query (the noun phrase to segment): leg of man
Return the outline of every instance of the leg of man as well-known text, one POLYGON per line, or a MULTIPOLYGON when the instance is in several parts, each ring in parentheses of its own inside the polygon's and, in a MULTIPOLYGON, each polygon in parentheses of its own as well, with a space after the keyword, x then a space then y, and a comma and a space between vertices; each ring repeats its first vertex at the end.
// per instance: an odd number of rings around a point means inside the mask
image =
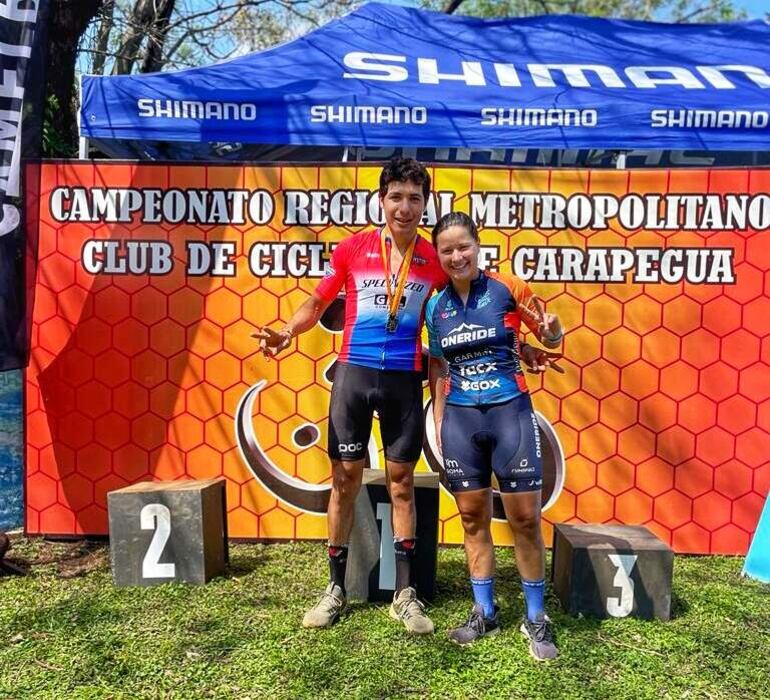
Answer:
POLYGON ((345 579, 349 536, 352 529, 355 500, 361 485, 366 449, 371 429, 372 408, 369 398, 377 371, 341 364, 337 367, 330 405, 328 453, 332 464, 332 489, 327 514, 330 583, 318 603, 307 612, 303 619, 303 626, 312 628, 332 626, 346 607, 345 579))
POLYGON ((332 490, 327 511, 328 543, 330 574, 330 581, 346 594, 345 581, 349 537, 353 526, 355 500, 360 489, 365 459, 352 461, 332 460, 332 490))
POLYGON ((388 490, 392 506, 392 521, 396 562, 396 590, 390 612, 391 617, 402 621, 408 631, 413 634, 431 634, 434 630, 434 625, 424 612, 424 605, 417 598, 416 590, 412 583, 412 564, 416 550, 416 514, 414 500, 414 472, 415 462, 398 462, 391 460, 386 460, 388 490))
POLYGON ((405 463, 386 460, 386 483, 392 506, 392 528, 394 536, 394 544, 396 560, 396 597, 404 589, 413 586, 412 575, 412 562, 415 554, 416 514, 414 498, 414 463, 405 463))
POLYGON ((433 624, 424 612, 424 606, 417 598, 417 592, 412 583, 412 564, 416 551, 416 514, 414 500, 414 467, 421 453, 424 430, 424 418, 422 410, 422 383, 419 373, 401 371, 382 373, 377 409, 380 419, 381 434, 386 457, 387 485, 392 507, 392 520, 397 573, 396 590, 390 616, 402 621, 410 633, 425 634, 434 632, 433 624))
POLYGON ((365 461, 364 459, 352 461, 332 460, 332 489, 327 514, 328 536, 330 545, 342 546, 347 544, 353 525, 353 521, 355 500, 360 489, 365 461))

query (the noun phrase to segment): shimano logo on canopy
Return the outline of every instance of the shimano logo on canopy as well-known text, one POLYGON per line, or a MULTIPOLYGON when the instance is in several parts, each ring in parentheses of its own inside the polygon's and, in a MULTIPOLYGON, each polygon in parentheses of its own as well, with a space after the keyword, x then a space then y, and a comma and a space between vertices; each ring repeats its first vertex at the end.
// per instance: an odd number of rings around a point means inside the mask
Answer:
POLYGON ((208 101, 140 98, 137 102, 138 113, 139 117, 154 118, 187 119, 200 120, 231 120, 254 121, 257 116, 257 109, 254 103, 241 103, 208 101))
POLYGON ((770 88, 770 75, 764 68, 748 65, 702 65, 685 67, 680 65, 633 65, 616 67, 598 64, 529 63, 523 67, 508 63, 481 61, 462 61, 440 67, 436 58, 418 57, 415 66, 408 66, 406 55, 359 52, 348 52, 343 59, 347 71, 343 74, 343 78, 389 82, 404 82, 415 76, 420 84, 433 85, 449 82, 459 82, 471 86, 497 85, 508 88, 522 88, 524 79, 537 88, 552 88, 566 84, 572 87, 637 88, 679 87, 688 90, 709 88, 728 90, 736 88, 736 80, 762 88, 770 88))
POLYGON ((324 123, 403 124, 415 124, 419 125, 426 124, 428 117, 426 108, 422 106, 415 107, 391 106, 369 106, 313 105, 310 109, 310 121, 324 123))
POLYGON ((447 335, 441 339, 441 344, 442 348, 452 347, 459 344, 474 342, 491 338, 496 337, 496 328, 488 328, 475 324, 468 324, 464 323, 459 326, 451 330, 447 335))

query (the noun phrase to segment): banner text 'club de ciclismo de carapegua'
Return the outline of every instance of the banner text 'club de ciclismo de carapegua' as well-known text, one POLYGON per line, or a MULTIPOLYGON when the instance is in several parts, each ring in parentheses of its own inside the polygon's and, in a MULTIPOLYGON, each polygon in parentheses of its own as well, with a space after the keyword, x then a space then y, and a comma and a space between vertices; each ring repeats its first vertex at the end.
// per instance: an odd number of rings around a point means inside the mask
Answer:
MULTIPOLYGON (((329 392, 341 336, 342 300, 335 301, 316 328, 300 337, 276 362, 262 358, 251 334, 260 325, 281 326, 323 277, 334 244, 381 221, 377 197, 378 166, 213 166, 47 163, 30 186, 29 201, 38 201, 39 259, 35 289, 32 359, 26 375, 26 528, 29 533, 105 534, 107 492, 138 480, 226 477, 230 536, 242 538, 323 538, 331 469, 325 452, 329 392)), ((423 232, 450 209, 468 212, 481 228, 482 265, 523 276, 565 325, 563 375, 527 376, 542 429, 545 467, 544 515, 547 538, 556 522, 643 523, 680 552, 745 552, 770 482, 770 248, 764 243, 770 229, 770 172, 765 170, 632 171, 526 170, 436 167, 423 232)), ((462 528, 452 497, 441 489, 440 541, 462 542, 462 528)), ((426 424, 429 429, 419 470, 439 469, 426 386, 426 424)), ((383 461, 376 421, 368 459, 376 467, 383 461)), ((499 521, 494 527, 496 542, 510 542, 509 530, 499 521)))

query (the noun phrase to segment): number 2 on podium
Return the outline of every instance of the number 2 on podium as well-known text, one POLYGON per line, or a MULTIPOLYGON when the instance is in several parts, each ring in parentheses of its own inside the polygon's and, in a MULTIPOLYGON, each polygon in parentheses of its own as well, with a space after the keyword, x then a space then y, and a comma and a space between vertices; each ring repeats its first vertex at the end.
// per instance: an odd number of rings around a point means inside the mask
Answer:
POLYGON ((142 563, 142 578, 176 578, 175 563, 160 563, 159 560, 171 533, 171 512, 164 504, 155 503, 146 505, 140 511, 140 524, 142 530, 154 530, 153 536, 142 563))

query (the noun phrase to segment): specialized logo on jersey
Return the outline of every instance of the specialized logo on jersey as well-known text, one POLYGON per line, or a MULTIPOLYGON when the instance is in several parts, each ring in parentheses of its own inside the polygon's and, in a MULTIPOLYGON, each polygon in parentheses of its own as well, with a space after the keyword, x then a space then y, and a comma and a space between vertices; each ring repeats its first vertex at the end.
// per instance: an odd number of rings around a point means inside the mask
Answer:
MULTIPOLYGON (((377 278, 364 278, 359 289, 368 289, 373 288, 386 287, 386 280, 382 277, 377 278)), ((421 293, 426 289, 426 285, 422 283, 414 281, 407 281, 404 286, 404 291, 411 291, 417 293, 421 293)), ((397 283, 396 275, 391 275, 391 284, 394 285, 397 283)))
POLYGON ((496 337, 496 328, 485 328, 481 325, 464 323, 449 332, 446 337, 441 339, 441 348, 453 347, 460 344, 480 341, 496 337))

